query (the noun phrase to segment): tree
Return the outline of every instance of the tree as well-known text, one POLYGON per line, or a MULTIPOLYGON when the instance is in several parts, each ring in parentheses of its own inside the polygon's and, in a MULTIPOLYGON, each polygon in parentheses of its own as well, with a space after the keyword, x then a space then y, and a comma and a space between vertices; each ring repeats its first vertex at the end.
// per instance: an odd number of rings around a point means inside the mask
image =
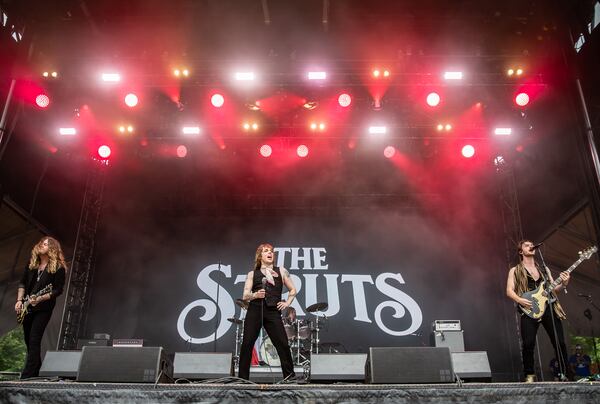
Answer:
POLYGON ((22 370, 26 356, 26 347, 24 341, 23 331, 22 327, 17 327, 0 338, 0 371, 11 372, 19 372, 22 370))

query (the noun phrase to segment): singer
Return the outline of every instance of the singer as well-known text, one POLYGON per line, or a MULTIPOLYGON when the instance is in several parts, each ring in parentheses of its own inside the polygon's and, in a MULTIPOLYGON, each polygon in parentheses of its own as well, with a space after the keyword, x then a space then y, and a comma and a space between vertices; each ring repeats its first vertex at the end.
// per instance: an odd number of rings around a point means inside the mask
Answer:
MULTIPOLYGON (((557 299, 553 306, 553 310, 546 310, 539 321, 531 318, 518 309, 521 317, 520 322, 520 329, 522 340, 522 357, 526 382, 535 382, 534 361, 534 351, 537 333, 540 323, 544 326, 554 348, 563 376, 571 377, 572 373, 568 364, 566 347, 564 341, 563 329, 561 321, 567 317, 557 299)), ((534 245, 530 240, 523 240, 516 245, 520 260, 519 264, 510 269, 507 280, 506 295, 520 306, 531 308, 532 302, 520 296, 525 292, 534 290, 543 282, 554 282, 550 273, 539 267, 534 258, 536 249, 539 245, 534 245)), ((553 291, 557 292, 567 285, 570 279, 569 273, 565 271, 560 274, 562 281, 553 291)))
POLYGON ((267 333, 276 349, 281 362, 282 373, 285 381, 295 377, 291 353, 280 311, 290 306, 296 295, 296 289, 286 269, 282 267, 274 267, 274 255, 273 246, 269 244, 262 244, 256 249, 254 269, 248 273, 244 286, 243 299, 250 302, 244 324, 244 330, 243 339, 240 351, 239 372, 239 378, 249 379, 250 366, 252 349, 262 327, 264 327, 267 333), (284 284, 289 292, 287 301, 281 301, 284 284))

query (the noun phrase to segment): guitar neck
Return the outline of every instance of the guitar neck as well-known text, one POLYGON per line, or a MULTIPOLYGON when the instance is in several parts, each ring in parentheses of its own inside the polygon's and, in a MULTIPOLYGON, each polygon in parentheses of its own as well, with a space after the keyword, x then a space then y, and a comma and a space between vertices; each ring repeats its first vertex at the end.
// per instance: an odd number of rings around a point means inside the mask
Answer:
MULTIPOLYGON (((580 258, 572 264, 565 272, 569 273, 569 274, 578 266, 584 261, 584 258, 580 258)), ((562 283, 562 278, 559 277, 553 281, 550 286, 551 291, 552 290, 556 287, 562 283)))

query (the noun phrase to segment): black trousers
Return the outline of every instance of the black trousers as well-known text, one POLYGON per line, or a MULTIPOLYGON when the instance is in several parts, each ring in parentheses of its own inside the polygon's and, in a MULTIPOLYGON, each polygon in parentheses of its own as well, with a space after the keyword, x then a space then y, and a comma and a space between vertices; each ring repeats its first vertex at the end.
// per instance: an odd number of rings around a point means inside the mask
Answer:
POLYGON ((563 368, 565 374, 571 374, 568 363, 566 346, 564 340, 563 328, 561 320, 547 307, 545 312, 540 321, 531 318, 521 313, 522 359, 523 357, 524 371, 525 375, 535 374, 534 367, 534 351, 537 332, 540 324, 542 324, 547 333, 554 348, 555 356, 559 362, 562 360, 563 368), (552 317, 554 316, 554 323, 556 327, 556 335, 560 349, 560 356, 557 349, 557 342, 555 339, 552 317))
POLYGON ((263 308, 261 313, 261 306, 256 304, 250 304, 245 318, 243 339, 240 351, 239 370, 239 377, 245 379, 249 379, 252 350, 261 328, 261 316, 262 314, 262 324, 276 349, 281 362, 282 373, 284 378, 295 376, 291 353, 280 312, 276 307, 267 307, 262 299, 263 308))
POLYGON ((27 353, 25 366, 21 374, 21 379, 25 379, 39 376, 39 372, 42 363, 41 358, 41 344, 43 335, 47 325, 52 315, 52 311, 48 310, 42 311, 33 311, 27 314, 23 322, 24 339, 27 349, 27 353))

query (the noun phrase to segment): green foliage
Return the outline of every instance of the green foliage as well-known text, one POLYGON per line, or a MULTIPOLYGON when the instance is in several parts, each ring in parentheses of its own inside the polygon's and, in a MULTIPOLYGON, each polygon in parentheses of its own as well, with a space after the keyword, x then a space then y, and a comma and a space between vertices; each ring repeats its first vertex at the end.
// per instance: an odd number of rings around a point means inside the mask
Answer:
POLYGON ((11 372, 20 372, 23 368, 26 356, 26 347, 24 341, 23 330, 21 326, 17 327, 0 338, 0 371, 11 372))

